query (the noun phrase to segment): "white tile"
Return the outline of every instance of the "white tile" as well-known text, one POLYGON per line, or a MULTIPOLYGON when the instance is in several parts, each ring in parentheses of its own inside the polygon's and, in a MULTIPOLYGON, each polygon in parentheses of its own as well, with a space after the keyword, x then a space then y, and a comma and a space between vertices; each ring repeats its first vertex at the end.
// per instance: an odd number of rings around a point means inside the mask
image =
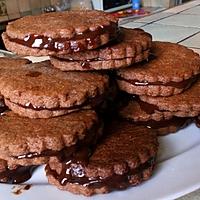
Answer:
POLYGON ((153 38, 153 40, 164 41, 175 42, 175 43, 180 41, 188 37, 189 36, 194 34, 200 31, 200 29, 194 28, 190 28, 175 26, 164 25, 154 24, 150 24, 143 27, 141 28, 148 32, 152 34, 153 38))
POLYGON ((193 0, 195 1, 188 2, 184 4, 174 7, 170 9, 168 9, 165 11, 164 12, 174 13, 178 13, 188 9, 194 7, 198 5, 200 5, 200 1, 198 0, 193 0))
POLYGON ((183 14, 187 14, 200 15, 200 6, 196 6, 196 7, 191 8, 180 13, 183 14))
POLYGON ((142 23, 128 22, 130 23, 126 23, 119 26, 121 26, 127 28, 137 28, 141 27, 145 25, 146 24, 142 23))
POLYGON ((165 13, 161 12, 151 15, 141 18, 140 18, 134 21, 136 22, 149 23, 160 20, 161 19, 168 17, 174 14, 172 13, 165 13))
POLYGON ((180 43, 181 44, 189 47, 196 48, 200 48, 200 33, 197 34, 187 39, 180 43))
POLYGON ((178 15, 174 15, 164 19, 160 20, 157 22, 156 23, 167 25, 183 26, 188 27, 193 27, 200 28, 200 15, 192 15, 176 14, 178 15))

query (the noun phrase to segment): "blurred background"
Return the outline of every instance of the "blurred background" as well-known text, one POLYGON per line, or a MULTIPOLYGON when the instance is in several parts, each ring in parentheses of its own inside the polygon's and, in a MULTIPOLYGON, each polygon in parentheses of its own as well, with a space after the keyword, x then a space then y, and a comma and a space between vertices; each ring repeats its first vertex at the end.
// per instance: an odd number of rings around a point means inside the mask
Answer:
MULTIPOLYGON (((0 0, 0 33, 4 31, 6 26, 8 22, 21 17, 28 15, 36 15, 40 13, 46 12, 50 12, 74 9, 96 9, 103 10, 107 12, 111 12, 118 17, 122 19, 133 17, 139 17, 150 14, 154 12, 158 12, 158 11, 184 3, 190 0, 0 0)), ((0 48, 2 48, 1 41, 0 42, 0 48)))

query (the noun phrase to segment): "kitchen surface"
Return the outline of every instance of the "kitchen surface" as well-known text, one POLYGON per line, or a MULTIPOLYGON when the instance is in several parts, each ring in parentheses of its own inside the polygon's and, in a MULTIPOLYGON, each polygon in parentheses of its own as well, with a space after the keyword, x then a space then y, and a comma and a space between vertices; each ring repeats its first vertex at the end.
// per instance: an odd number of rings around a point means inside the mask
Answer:
MULTIPOLYGON (((152 13, 144 17, 131 18, 127 18, 120 21, 120 25, 124 27, 130 28, 141 28, 148 32, 152 34, 154 41, 167 41, 180 44, 188 47, 192 49, 196 52, 200 54, 200 0, 193 0, 171 8, 163 8, 158 10, 152 14, 152 13)), ((196 178, 194 172, 200 169, 200 162, 198 161, 199 157, 200 148, 198 148, 200 144, 200 128, 197 132, 195 128, 196 133, 192 137, 190 145, 189 142, 184 140, 190 137, 185 131, 183 134, 183 139, 180 140, 181 144, 186 144, 187 148, 181 150, 179 151, 186 155, 181 157, 177 156, 173 158, 176 158, 177 167, 179 164, 179 159, 181 163, 185 160, 191 163, 197 164, 194 171, 190 167, 191 173, 191 180, 186 177, 185 181, 184 178, 184 173, 182 176, 183 180, 186 182, 192 182, 185 185, 183 184, 179 187, 181 179, 175 181, 176 177, 172 177, 172 182, 174 194, 165 195, 166 198, 156 198, 159 199, 174 199, 174 197, 178 197, 183 196, 177 200, 200 200, 200 178, 198 173, 196 178), (177 189, 173 183, 173 181, 177 182, 177 189), (192 149, 191 144, 195 144, 194 145, 196 149, 192 149), (195 181, 192 181, 192 177, 195 177, 195 181)), ((40 10, 39 6, 36 4, 32 14, 37 14, 40 10)), ((187 172, 187 164, 185 168, 183 162, 183 166, 177 169, 183 169, 185 174, 187 172)), ((50 1, 44 1, 44 7, 50 5, 50 1)), ((0 22, 6 22, 7 18, 0 17, 0 22)), ((31 189, 34 192, 40 191, 36 186, 31 189)), ((165 182, 156 183, 163 185, 163 190, 165 190, 165 182)), ((28 11, 23 13, 25 14, 31 10, 27 7, 23 8, 28 11)), ((193 129, 185 129, 189 130, 189 134, 193 134, 193 129)), ((46 184, 45 186, 39 186, 44 187, 44 191, 48 192, 46 184)), ((36 178, 33 182, 37 183, 41 180, 36 178)), ((7 192, 7 190, 4 186, 1 192, 7 192)), ((180 135, 178 136, 174 136, 176 141, 177 142, 180 135)), ((150 186, 156 190, 156 186, 153 186, 150 182, 150 186)), ((29 191, 25 193, 24 199, 28 197, 27 195, 29 191)), ((158 172, 158 176, 162 177, 162 173, 158 172)), ((20 16, 12 15, 13 19, 20 16)), ((36 173, 36 177, 39 177, 40 172, 36 173)), ((168 168, 164 170, 172 171, 172 169, 168 168)), ((76 199, 76 196, 71 196, 72 199, 76 199)), ((173 136, 170 136, 169 141, 171 141, 173 136)), ((5 10, 1 9, 0 12, 5 12, 5 10)), ((171 184, 168 180, 166 184, 171 184)), ((141 186, 145 189, 145 184, 141 186)), ((140 190, 140 186, 136 189, 140 190)), ((20 199, 18 195, 16 199, 20 199)), ((155 181, 156 177, 152 180, 155 181)), ((162 181, 162 179, 158 179, 158 180, 162 181)), ((151 191, 147 189, 146 191, 151 191)), ((137 200, 137 196, 135 199, 137 200)), ((148 182, 147 185, 148 188, 148 182)))

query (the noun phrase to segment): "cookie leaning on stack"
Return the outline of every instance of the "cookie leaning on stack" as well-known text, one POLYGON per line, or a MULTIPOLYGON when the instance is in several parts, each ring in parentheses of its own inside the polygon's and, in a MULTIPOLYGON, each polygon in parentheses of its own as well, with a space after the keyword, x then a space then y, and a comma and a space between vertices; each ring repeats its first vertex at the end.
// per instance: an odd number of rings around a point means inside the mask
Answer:
POLYGON ((139 123, 158 130, 158 134, 163 135, 174 132, 185 126, 192 121, 191 117, 196 117, 200 113, 198 100, 200 96, 198 87, 199 83, 200 65, 200 56, 184 46, 167 42, 153 42, 152 49, 152 57, 149 61, 130 68, 118 70, 116 78, 120 89, 121 90, 128 93, 135 97, 129 98, 129 102, 120 112, 120 116, 124 119, 137 123, 139 123), (135 95, 140 95, 136 98, 135 95))

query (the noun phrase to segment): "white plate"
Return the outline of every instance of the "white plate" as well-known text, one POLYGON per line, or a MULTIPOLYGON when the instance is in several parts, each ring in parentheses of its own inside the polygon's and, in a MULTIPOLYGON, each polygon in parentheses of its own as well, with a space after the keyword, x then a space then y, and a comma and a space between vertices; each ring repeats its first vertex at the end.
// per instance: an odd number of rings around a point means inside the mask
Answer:
POLYGON ((141 200, 155 200, 159 199, 166 200, 171 200, 179 197, 200 188, 200 161, 199 157, 200 153, 200 130, 193 124, 185 129, 179 131, 178 133, 166 136, 160 138, 160 149, 158 159, 158 165, 152 178, 139 186, 126 190, 103 195, 97 195, 89 198, 71 194, 67 192, 60 191, 55 187, 48 185, 46 177, 45 178, 43 167, 40 167, 34 174, 32 178, 28 183, 32 184, 32 186, 29 190, 21 192, 23 193, 19 195, 13 194, 12 185, 0 184, 0 200, 13 200, 17 199, 24 200, 34 200, 38 199, 55 200, 108 200, 114 199, 117 200, 134 200, 132 199, 141 200))

